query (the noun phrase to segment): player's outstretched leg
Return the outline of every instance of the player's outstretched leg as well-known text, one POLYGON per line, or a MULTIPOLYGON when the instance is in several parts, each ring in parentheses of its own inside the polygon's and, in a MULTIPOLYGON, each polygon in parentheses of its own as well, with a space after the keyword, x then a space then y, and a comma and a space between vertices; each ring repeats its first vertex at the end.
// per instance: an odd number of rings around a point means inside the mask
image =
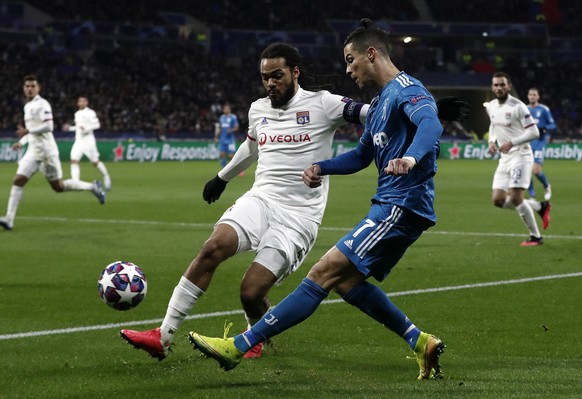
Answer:
POLYGON ((442 353, 443 353, 446 346, 441 340, 433 335, 421 332, 414 350, 420 370, 418 380, 427 379, 440 378, 441 368, 439 360, 442 353))
POLYGON ((161 361, 166 358, 170 350, 169 346, 165 346, 162 344, 160 327, 155 329, 141 332, 137 331, 124 329, 120 331, 121 338, 127 341, 131 345, 137 349, 143 350, 153 357, 161 361))
POLYGON ((226 371, 232 370, 234 368, 240 363, 245 353, 236 348, 233 337, 228 338, 227 335, 233 323, 227 323, 225 327, 223 338, 215 338, 203 336, 194 332, 189 332, 189 339, 194 349, 200 350, 205 356, 213 358, 218 361, 221 367, 226 371))

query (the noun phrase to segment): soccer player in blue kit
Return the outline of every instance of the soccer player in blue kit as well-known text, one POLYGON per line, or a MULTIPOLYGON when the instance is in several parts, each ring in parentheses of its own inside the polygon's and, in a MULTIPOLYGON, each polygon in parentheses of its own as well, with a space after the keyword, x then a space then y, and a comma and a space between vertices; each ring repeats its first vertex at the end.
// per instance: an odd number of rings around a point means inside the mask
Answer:
MULTIPOLYGON (((550 201, 552 194, 551 187, 542 169, 544 161, 544 150, 546 145, 549 141, 551 133, 557 129, 552 115, 549 108, 545 105, 539 102, 540 98, 539 90, 533 87, 528 90, 528 108, 538 127, 540 133, 540 137, 530 142, 534 157, 533 173, 542 184, 544 188, 544 201, 550 201)), ((534 183, 532 178, 528 191, 531 198, 535 197, 534 183)))
POLYGON ((227 102, 223 107, 223 113, 219 118, 215 135, 215 141, 219 142, 220 160, 221 167, 224 168, 235 152, 236 151, 235 134, 239 129, 238 119, 235 114, 231 113, 231 107, 227 102))
POLYGON ((365 168, 374 160, 379 173, 377 190, 368 214, 315 264, 298 288, 267 313, 250 329, 234 337, 227 338, 229 326, 225 329, 224 338, 210 338, 191 331, 189 336, 194 348, 217 360, 224 369, 229 370, 237 366, 246 351, 308 318, 333 289, 345 300, 403 338, 415 353, 420 370, 419 379, 429 379, 440 375, 439 358, 445 347, 444 343, 435 336, 422 331, 397 307, 379 287, 366 281, 370 276, 382 282, 408 249, 420 236, 422 232, 435 224, 433 177, 437 169, 436 161, 439 154, 439 141, 442 131, 433 97, 420 81, 398 70, 389 57, 389 37, 385 31, 370 26, 370 20, 362 19, 362 26, 350 33, 344 43, 344 56, 347 66, 346 73, 360 88, 371 87, 379 91, 369 107, 364 132, 356 149, 331 159, 315 163, 304 171, 303 181, 317 191, 326 175, 354 173, 365 168))

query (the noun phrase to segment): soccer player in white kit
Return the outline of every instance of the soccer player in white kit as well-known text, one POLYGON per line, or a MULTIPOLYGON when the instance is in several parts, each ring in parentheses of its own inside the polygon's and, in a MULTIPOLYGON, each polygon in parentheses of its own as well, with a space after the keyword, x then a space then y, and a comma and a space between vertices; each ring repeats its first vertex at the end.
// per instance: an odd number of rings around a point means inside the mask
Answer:
POLYGON ((95 111, 89 107, 89 102, 87 96, 79 96, 77 102, 79 109, 74 115, 75 125, 63 124, 63 131, 75 131, 75 140, 70 153, 71 166, 70 164, 71 178, 74 180, 80 180, 80 161, 84 154, 94 166, 98 169, 102 176, 105 190, 109 191, 111 187, 111 180, 107 169, 103 162, 100 161, 100 156, 97 147, 94 131, 100 128, 100 123, 95 111))
POLYGON ((18 137, 28 137, 28 149, 18 164, 18 168, 12 186, 8 203, 6 216, 0 218, 0 226, 7 230, 12 230, 16 213, 22 197, 24 187, 31 177, 39 170, 44 174, 52 188, 55 192, 76 191, 90 191, 96 196, 102 205, 105 201, 105 194, 102 189, 100 181, 88 182, 62 179, 63 176, 58 147, 53 135, 53 120, 52 109, 48 101, 39 95, 40 85, 36 77, 28 74, 24 79, 23 91, 27 101, 24 107, 24 116, 25 126, 19 126, 16 131, 18 137))
MULTIPOLYGON (((269 309, 270 303, 267 295, 272 286, 283 279, 298 268, 315 242, 326 204, 328 192, 327 181, 323 190, 312 190, 302 182, 303 170, 316 160, 330 158, 332 154, 332 142, 335 129, 350 122, 363 123, 369 106, 326 91, 308 91, 301 87, 303 80, 299 54, 295 48, 287 44, 277 43, 266 48, 260 58, 260 72, 267 96, 252 103, 249 112, 249 125, 247 139, 239 148, 232 159, 205 187, 203 195, 208 204, 217 200, 229 181, 257 161, 255 181, 251 189, 236 201, 217 222, 213 232, 184 274, 170 299, 166 315, 160 328, 143 332, 122 330, 120 335, 134 346, 161 360, 166 357, 174 335, 199 298, 208 288, 214 272, 220 263, 239 252, 253 250, 257 254, 241 280, 240 297, 249 325, 253 325, 269 309)), ((262 346, 249 356, 260 357, 262 346)))
POLYGON ((515 209, 526 226, 530 235, 529 239, 519 245, 524 246, 537 246, 542 244, 543 240, 536 221, 534 211, 538 212, 542 218, 544 229, 548 227, 550 219, 550 206, 549 202, 540 203, 534 199, 525 199, 525 191, 529 186, 532 172, 533 156, 529 142, 539 137, 539 131, 527 107, 523 102, 509 94, 512 87, 509 76, 503 72, 498 72, 493 75, 491 88, 496 98, 488 103, 487 112, 490 119, 489 136, 489 154, 500 153, 499 163, 494 175, 492 187, 492 201, 495 206, 507 209, 515 209))

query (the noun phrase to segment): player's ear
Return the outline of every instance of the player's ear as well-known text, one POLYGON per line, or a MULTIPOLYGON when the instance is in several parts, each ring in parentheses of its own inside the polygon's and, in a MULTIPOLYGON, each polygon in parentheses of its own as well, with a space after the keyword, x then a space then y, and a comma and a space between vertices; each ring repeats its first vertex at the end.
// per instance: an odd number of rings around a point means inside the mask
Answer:
POLYGON ((299 67, 295 66, 292 72, 293 78, 296 79, 301 75, 299 67))

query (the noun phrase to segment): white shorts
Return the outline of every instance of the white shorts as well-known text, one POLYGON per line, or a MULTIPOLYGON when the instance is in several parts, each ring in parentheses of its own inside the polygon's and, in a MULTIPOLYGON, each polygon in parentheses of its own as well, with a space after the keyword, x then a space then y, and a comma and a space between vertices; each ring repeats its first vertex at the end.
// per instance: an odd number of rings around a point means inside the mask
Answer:
POLYGON ((60 159, 58 154, 54 155, 46 156, 41 160, 37 160, 33 153, 27 151, 18 163, 18 168, 16 174, 26 176, 29 180, 39 169, 47 179, 49 181, 53 181, 62 179, 63 175, 60 159))
POLYGON ((100 155, 98 151, 97 147, 95 143, 88 143, 76 140, 71 149, 70 155, 70 159, 76 161, 80 161, 84 154, 92 163, 98 163, 100 155))
POLYGON ((494 175, 492 188, 507 191, 512 188, 517 188, 528 189, 531 179, 533 163, 533 158, 532 154, 521 154, 507 157, 501 157, 497 168, 494 175))
POLYGON ((277 205, 254 194, 246 193, 231 207, 222 215, 217 224, 224 223, 233 227, 237 232, 239 239, 238 252, 253 250, 258 254, 254 260, 272 272, 277 278, 279 282, 298 269, 315 242, 318 230, 318 224, 292 213, 286 211, 277 205))

